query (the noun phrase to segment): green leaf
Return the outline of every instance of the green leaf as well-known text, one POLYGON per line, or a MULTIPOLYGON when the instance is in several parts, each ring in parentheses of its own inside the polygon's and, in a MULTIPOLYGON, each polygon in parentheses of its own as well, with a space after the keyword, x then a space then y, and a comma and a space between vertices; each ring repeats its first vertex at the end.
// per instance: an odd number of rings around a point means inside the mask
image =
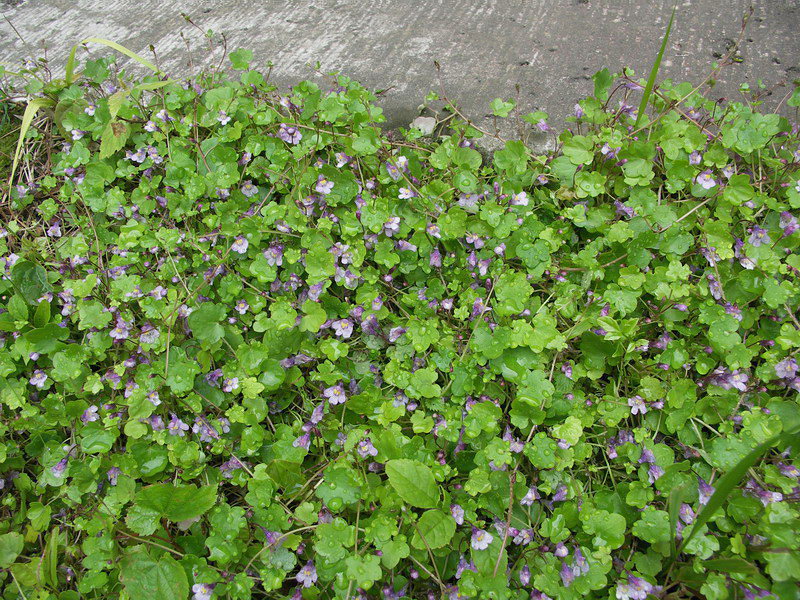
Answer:
POLYGON ((412 506, 420 508, 433 508, 437 506, 439 501, 439 490, 431 470, 426 466, 418 461, 407 459, 396 459, 389 461, 386 465, 386 471, 391 485, 401 498, 412 506))
POLYGON ((16 532, 12 532, 0 535, 0 568, 7 568, 13 563, 23 550, 24 544, 24 539, 22 535, 16 532))
POLYGON ((178 522, 198 517, 205 513, 217 502, 217 488, 213 485, 206 485, 199 488, 192 484, 187 485, 155 484, 143 488, 136 494, 135 501, 136 505, 142 508, 154 511, 162 517, 174 522, 178 522))
POLYGON ((224 337, 224 328, 220 323, 225 316, 226 311, 223 306, 206 302, 190 314, 188 320, 193 336, 199 340, 208 342, 212 344, 215 343, 224 337))
POLYGON ((492 114, 496 116, 505 118, 509 116, 510 111, 514 108, 515 104, 514 100, 505 101, 500 98, 496 98, 490 102, 490 106, 492 110, 492 114))
POLYGON ((417 549, 425 549, 427 543, 427 547, 434 549, 443 547, 451 540, 456 528, 456 523, 450 514, 438 509, 433 509, 423 513, 416 525, 415 533, 411 542, 411 546, 417 549))
POLYGON ((132 600, 186 600, 189 593, 189 583, 185 572, 179 563, 168 554, 155 559, 143 546, 135 546, 126 553, 121 563, 120 574, 120 580, 132 600))
POLYGON ((229 57, 231 61, 233 70, 247 70, 253 58, 253 54, 252 50, 240 48, 230 53, 229 57))
POLYGON ((11 270, 11 280, 14 286, 29 305, 35 305, 40 297, 53 289, 48 281, 45 269, 41 266, 28 261, 18 261, 11 270))

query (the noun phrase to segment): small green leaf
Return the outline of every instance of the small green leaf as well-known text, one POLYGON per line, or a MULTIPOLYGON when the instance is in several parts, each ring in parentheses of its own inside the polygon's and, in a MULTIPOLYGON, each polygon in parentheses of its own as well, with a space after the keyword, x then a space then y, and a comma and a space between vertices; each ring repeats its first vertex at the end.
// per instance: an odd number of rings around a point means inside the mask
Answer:
POLYGON ((428 467, 418 461, 406 459, 396 459, 389 461, 386 465, 386 471, 391 485, 401 498, 410 505, 420 508, 433 508, 437 506, 439 501, 439 491, 432 472, 428 467))

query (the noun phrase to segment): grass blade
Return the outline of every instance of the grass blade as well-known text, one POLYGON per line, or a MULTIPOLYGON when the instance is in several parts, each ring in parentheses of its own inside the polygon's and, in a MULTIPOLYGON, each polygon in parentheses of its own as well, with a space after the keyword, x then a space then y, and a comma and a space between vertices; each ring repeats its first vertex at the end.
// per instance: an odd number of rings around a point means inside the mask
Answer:
POLYGON ((85 44, 90 42, 97 43, 107 46, 135 60, 144 66, 157 73, 160 73, 160 69, 143 57, 115 42, 101 38, 96 38, 92 37, 84 40, 80 44, 85 44))
POLYGON ((21 156, 25 137, 38 111, 43 107, 54 105, 53 101, 47 98, 34 98, 29 101, 23 114, 20 128, 20 132, 15 151, 9 178, 9 186, 11 186, 18 163, 21 156))
POLYGON ((671 556, 674 558, 677 554, 676 535, 676 531, 680 508, 687 495, 689 485, 685 484, 674 489, 671 493, 668 500, 668 511, 670 527, 670 538, 671 556))
POLYGON ((751 467, 771 448, 777 443, 784 440, 789 440, 800 432, 800 427, 795 429, 785 432, 766 441, 753 450, 731 469, 723 475, 716 485, 716 490, 706 505, 698 514, 690 532, 683 540, 678 549, 679 555, 686 546, 722 505, 751 467))
POLYGON ((660 49, 652 66, 644 91, 642 99, 640 103, 634 127, 636 129, 638 128, 649 101, 667 44, 677 9, 677 3, 673 9, 666 31, 664 35, 660 49))

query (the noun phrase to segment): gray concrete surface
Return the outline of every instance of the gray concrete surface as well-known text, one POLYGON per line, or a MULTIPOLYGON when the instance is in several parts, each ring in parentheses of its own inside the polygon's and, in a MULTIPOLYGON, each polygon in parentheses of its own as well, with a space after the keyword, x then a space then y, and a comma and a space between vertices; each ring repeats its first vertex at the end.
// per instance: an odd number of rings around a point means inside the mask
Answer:
MULTIPOLYGON (((26 0, 7 0, 0 7, 7 20, 0 20, 0 62, 13 64, 44 51, 55 64, 62 64, 71 44, 90 35, 111 39, 147 56, 149 44, 154 44, 160 64, 173 75, 189 74, 199 65, 219 62, 221 46, 209 51, 204 31, 224 34, 229 49, 244 47, 254 50, 256 67, 274 61, 273 79, 284 86, 313 75, 310 65, 319 60, 323 70, 339 70, 375 89, 388 89, 381 97, 390 128, 410 123, 427 91, 440 89, 434 62, 441 64, 441 78, 448 96, 459 101, 465 113, 478 120, 489 112, 488 104, 494 97, 517 97, 515 86, 519 85, 519 106, 525 111, 542 108, 556 121, 571 111, 575 101, 592 90, 591 75, 605 65, 614 71, 628 65, 645 76, 658 48, 674 0, 223 0, 26 0), (188 13, 198 28, 189 25, 180 13, 188 13)), ((800 78, 800 0, 758 0, 741 44, 741 62, 723 70, 714 97, 737 97, 740 82, 755 87, 760 79, 769 87, 800 78)), ((663 66, 663 75, 698 82, 708 73, 712 62, 739 36, 741 18, 750 4, 749 0, 682 0, 663 66)), ((766 103, 776 107, 790 87, 776 87, 766 103)), ((96 55, 108 51, 95 45, 90 51, 96 55)))

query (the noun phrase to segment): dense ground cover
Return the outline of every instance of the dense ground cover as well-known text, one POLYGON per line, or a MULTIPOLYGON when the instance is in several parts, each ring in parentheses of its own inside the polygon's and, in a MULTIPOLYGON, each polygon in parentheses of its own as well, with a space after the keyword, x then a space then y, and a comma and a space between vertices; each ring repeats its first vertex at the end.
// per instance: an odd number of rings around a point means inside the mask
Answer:
MULTIPOLYGON (((244 599, 249 598, 620 598, 797 598, 800 569, 798 352, 800 161, 797 125, 746 102, 714 103, 687 84, 659 86, 646 115, 637 113, 640 83, 602 71, 550 155, 536 155, 520 141, 506 140, 490 159, 474 147, 483 134, 451 110, 432 139, 413 129, 389 136, 375 126, 383 120, 372 93, 343 76, 331 77, 331 90, 304 81, 282 96, 239 50, 230 56, 238 76, 204 75, 190 82, 121 78, 108 59, 91 61, 64 80, 47 81, 36 67, 21 74, 39 106, 3 205, 0 352, 0 579, 4 598, 244 599)), ((491 106, 497 118, 515 118, 513 102, 497 99, 491 106)), ((521 116, 535 130, 549 132, 546 114, 521 116)))

